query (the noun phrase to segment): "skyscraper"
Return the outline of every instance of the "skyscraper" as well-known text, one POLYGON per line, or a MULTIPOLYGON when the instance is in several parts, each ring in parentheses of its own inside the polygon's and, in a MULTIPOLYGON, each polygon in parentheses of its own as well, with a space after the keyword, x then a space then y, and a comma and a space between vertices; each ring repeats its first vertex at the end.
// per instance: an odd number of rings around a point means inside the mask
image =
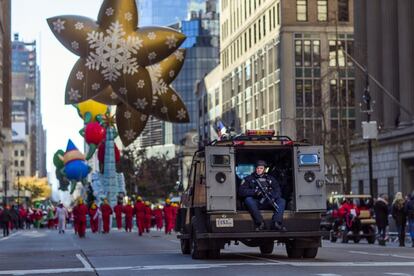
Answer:
POLYGON ((13 78, 12 87, 13 92, 12 101, 12 122, 13 134, 14 160, 15 170, 19 171, 21 175, 32 176, 37 174, 41 177, 46 177, 46 166, 45 133, 43 126, 41 113, 40 72, 37 62, 37 56, 36 41, 30 42, 26 42, 19 40, 19 35, 15 34, 12 44, 12 80, 13 78))
POLYGON ((181 26, 181 31, 188 37, 181 47, 186 48, 186 58, 182 69, 179 75, 172 85, 180 94, 188 109, 190 119, 190 123, 184 124, 173 124, 173 144, 180 144, 180 142, 188 131, 197 129, 197 121, 198 119, 197 108, 198 103, 196 93, 196 89, 198 84, 204 77, 208 73, 218 65, 219 61, 219 39, 220 35, 219 30, 219 15, 217 12, 217 0, 209 0, 205 2, 206 8, 206 12, 201 12, 193 11, 189 20, 182 21, 181 26))

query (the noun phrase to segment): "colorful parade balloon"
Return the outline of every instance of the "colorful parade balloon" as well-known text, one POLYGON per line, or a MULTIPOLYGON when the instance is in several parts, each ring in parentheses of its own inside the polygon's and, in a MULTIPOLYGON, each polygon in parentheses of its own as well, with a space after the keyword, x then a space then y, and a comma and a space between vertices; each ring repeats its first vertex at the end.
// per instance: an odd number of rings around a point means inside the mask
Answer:
POLYGON ((86 126, 80 132, 80 133, 84 138, 89 147, 87 157, 86 155, 86 160, 88 160, 92 157, 95 152, 97 148, 104 140, 106 136, 106 132, 105 128, 101 126, 102 125, 98 122, 93 122, 86 124, 86 126))
POLYGON ((87 18, 78 16, 59 16, 48 19, 49 25, 55 35, 62 44, 80 58, 73 68, 67 84, 65 100, 66 104, 74 104, 91 99, 108 104, 117 104, 117 121, 118 129, 122 142, 126 146, 132 143, 139 135, 145 126, 149 115, 153 115, 163 120, 181 123, 185 123, 189 121, 187 109, 178 95, 169 85, 176 76, 181 68, 184 58, 184 50, 177 50, 186 37, 172 28, 152 27, 137 28, 138 18, 136 0, 104 0, 99 13, 97 22, 87 18))
POLYGON ((64 170, 66 177, 72 182, 71 194, 74 190, 78 181, 85 182, 86 178, 89 173, 91 169, 85 161, 85 157, 76 147, 70 139, 68 142, 66 151, 63 158, 64 162, 64 170))

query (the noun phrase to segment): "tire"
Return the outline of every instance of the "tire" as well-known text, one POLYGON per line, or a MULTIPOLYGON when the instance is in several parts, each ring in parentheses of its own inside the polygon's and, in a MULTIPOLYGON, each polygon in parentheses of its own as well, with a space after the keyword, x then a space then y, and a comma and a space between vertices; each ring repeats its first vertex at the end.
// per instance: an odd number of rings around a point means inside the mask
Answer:
POLYGON ((216 249, 212 249, 208 250, 208 253, 207 254, 209 259, 219 259, 220 257, 220 249, 218 248, 216 249))
POLYGON ((292 246, 286 245, 286 251, 289 258, 296 258, 294 259, 302 258, 304 253, 304 249, 302 248, 290 247, 292 246))
POLYGON ((266 243, 262 244, 259 246, 261 254, 266 255, 272 254, 272 253, 274 249, 274 242, 270 242, 272 243, 266 243))
POLYGON ((305 248, 304 250, 303 257, 306 258, 313 259, 317 256, 318 250, 317 246, 316 248, 305 248))
POLYGON ((182 239, 180 240, 181 250, 182 254, 187 255, 191 253, 190 242, 188 239, 182 239))
POLYGON ((209 251, 203 250, 199 250, 198 247, 198 243, 196 239, 195 238, 195 233, 193 233, 190 244, 191 244, 190 248, 190 252, 192 259, 206 259, 207 257, 207 252, 209 251))
POLYGON ((376 239, 375 240, 375 235, 371 235, 373 236, 369 236, 368 235, 367 240, 369 244, 374 244, 376 239))

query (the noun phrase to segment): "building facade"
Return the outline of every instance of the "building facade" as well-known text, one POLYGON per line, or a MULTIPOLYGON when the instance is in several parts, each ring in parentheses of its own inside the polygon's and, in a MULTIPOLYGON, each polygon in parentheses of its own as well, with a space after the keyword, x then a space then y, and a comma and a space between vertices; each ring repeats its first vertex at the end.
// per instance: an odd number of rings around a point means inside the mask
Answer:
POLYGON ((12 134, 11 129, 11 43, 10 39, 11 35, 11 0, 0 0, 0 193, 1 197, 4 197, 5 189, 9 187, 13 179, 12 165, 11 161, 11 148, 12 144, 11 139, 12 134), (8 185, 5 185, 6 181, 8 185))
POLYGON ((12 89, 13 93, 12 98, 12 109, 13 147, 17 146, 15 151, 14 147, 13 152, 18 154, 13 156, 16 171, 19 171, 21 176, 33 176, 46 177, 46 139, 42 121, 41 110, 40 71, 37 62, 37 56, 36 41, 30 42, 25 42, 19 39, 19 35, 15 34, 12 44, 12 89), (23 155, 25 160, 19 160, 23 155))
MULTIPOLYGON (((373 194, 385 193, 392 197, 395 192, 401 191, 406 195, 414 190, 414 128, 413 124, 414 116, 414 23, 414 2, 409 0, 391 1, 367 1, 355 0, 355 58, 363 66, 368 68, 368 73, 376 79, 387 90, 388 94, 371 80, 369 90, 373 102, 371 119, 377 122, 379 129, 378 139, 372 142, 373 146, 373 194), (392 100, 389 95, 393 96, 397 101, 392 100)), ((367 142, 361 139, 354 143, 352 154, 352 160, 354 164, 352 190, 364 193, 371 193, 369 183, 367 142)), ((365 76, 359 70, 356 74, 356 101, 364 103, 362 99, 365 87, 365 76)), ((361 135, 361 122, 366 120, 366 114, 358 114, 357 121, 357 131, 361 135)))
POLYGON ((188 37, 181 47, 186 48, 186 59, 179 75, 172 85, 180 94, 187 107, 190 119, 190 122, 185 124, 173 124, 173 143, 179 145, 188 131, 197 131, 198 111, 198 105, 196 93, 197 85, 204 77, 208 73, 219 64, 219 15, 217 12, 218 4, 216 0, 208 0, 206 3, 206 12, 192 12, 190 19, 181 23, 181 31, 188 37))

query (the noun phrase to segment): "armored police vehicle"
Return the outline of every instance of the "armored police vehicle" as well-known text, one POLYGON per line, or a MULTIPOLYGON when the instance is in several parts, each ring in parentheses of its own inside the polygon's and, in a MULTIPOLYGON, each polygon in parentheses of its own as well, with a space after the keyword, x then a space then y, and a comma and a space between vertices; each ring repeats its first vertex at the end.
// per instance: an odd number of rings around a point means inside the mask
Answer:
POLYGON ((316 146, 295 142, 285 136, 275 136, 273 130, 251 130, 242 135, 233 136, 212 143, 196 152, 193 157, 188 186, 182 197, 175 230, 179 232, 182 254, 191 254, 193 259, 216 258, 220 257, 220 251, 227 244, 240 242, 251 247, 259 247, 262 254, 269 254, 273 252, 275 242, 285 245, 288 258, 315 258, 321 243, 321 236, 325 234, 320 231, 321 214, 326 212, 326 195, 324 177, 324 154, 322 146, 316 146), (260 210, 266 225, 266 230, 258 231, 249 212, 244 205, 243 199, 239 197, 237 191, 243 179, 255 171, 255 164, 257 160, 265 160, 268 166, 267 173, 275 177, 281 185, 282 195, 286 202, 286 209, 283 215, 283 224, 287 231, 274 231, 270 226, 274 210, 260 210))

